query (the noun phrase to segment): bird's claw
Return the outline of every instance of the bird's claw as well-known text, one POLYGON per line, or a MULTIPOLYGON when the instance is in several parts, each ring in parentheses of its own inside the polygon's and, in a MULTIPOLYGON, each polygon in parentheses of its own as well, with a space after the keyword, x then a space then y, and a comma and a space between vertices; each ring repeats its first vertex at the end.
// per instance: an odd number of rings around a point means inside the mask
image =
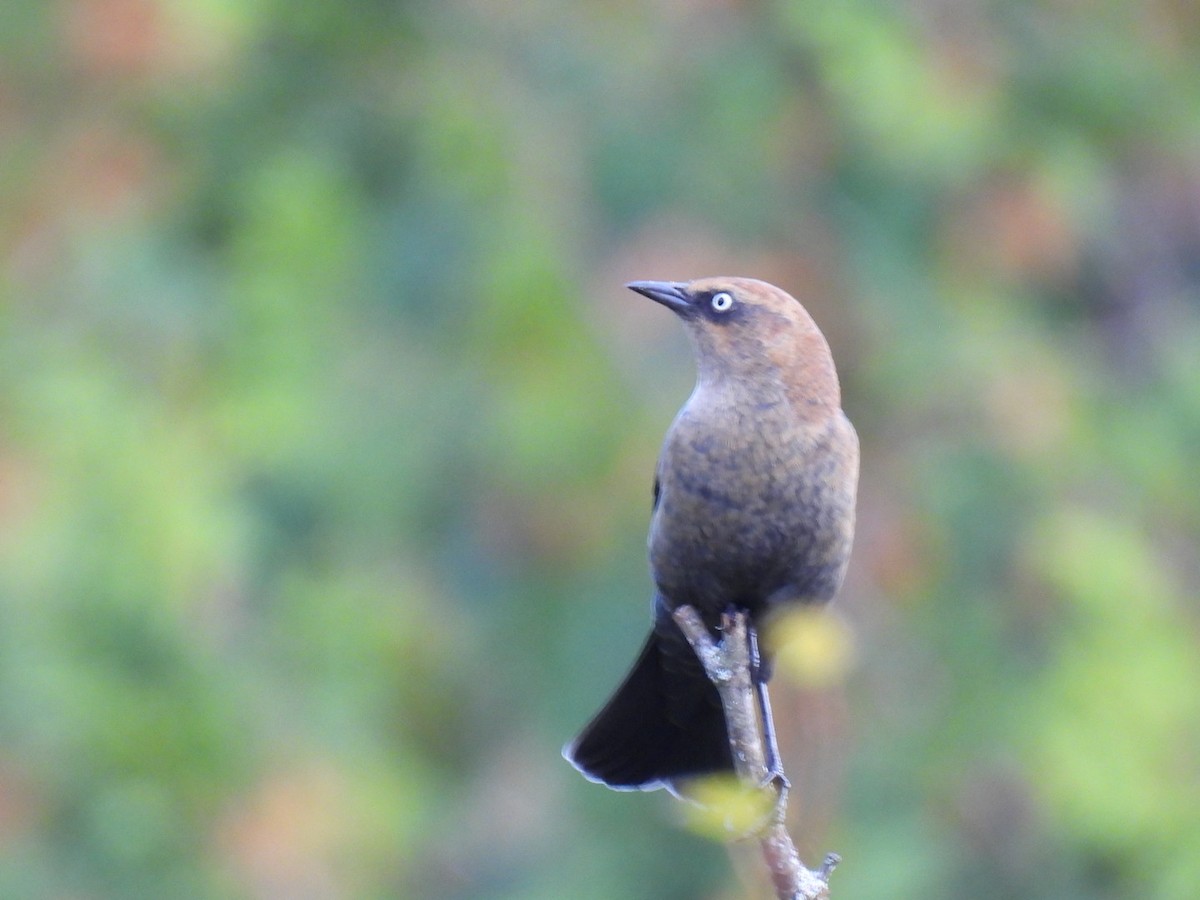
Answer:
POLYGON ((766 773, 768 774, 761 784, 763 788, 771 787, 782 797, 786 797, 790 791, 791 785, 789 780, 781 770, 777 770, 766 773))
POLYGON ((785 820, 788 799, 791 786, 789 781, 781 771, 767 773, 766 777, 759 784, 760 790, 771 791, 774 796, 768 822, 781 822, 785 820))

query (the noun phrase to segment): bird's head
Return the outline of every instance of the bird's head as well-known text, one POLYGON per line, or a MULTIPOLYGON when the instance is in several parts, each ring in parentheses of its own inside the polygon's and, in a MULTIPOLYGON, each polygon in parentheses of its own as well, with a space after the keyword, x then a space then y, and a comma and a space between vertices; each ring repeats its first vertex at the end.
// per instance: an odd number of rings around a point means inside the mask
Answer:
POLYGON ((840 392, 830 350, 824 336, 803 306, 787 292, 764 281, 741 277, 714 277, 685 282, 641 281, 629 283, 627 287, 671 309, 683 320, 694 345, 701 380, 732 378, 752 385, 767 382, 782 386, 795 404, 817 411, 816 407, 840 408, 840 392))

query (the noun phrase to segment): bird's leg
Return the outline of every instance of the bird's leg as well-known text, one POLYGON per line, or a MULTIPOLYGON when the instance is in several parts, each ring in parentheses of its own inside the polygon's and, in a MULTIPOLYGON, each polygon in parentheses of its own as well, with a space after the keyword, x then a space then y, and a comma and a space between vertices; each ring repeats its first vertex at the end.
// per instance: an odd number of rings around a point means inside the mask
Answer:
POLYGON ((767 687, 767 680, 759 647, 757 628, 750 626, 748 632, 751 680, 755 687, 764 736, 766 754, 767 772, 765 783, 774 786, 781 798, 785 797, 790 787, 790 783, 783 772, 767 687))

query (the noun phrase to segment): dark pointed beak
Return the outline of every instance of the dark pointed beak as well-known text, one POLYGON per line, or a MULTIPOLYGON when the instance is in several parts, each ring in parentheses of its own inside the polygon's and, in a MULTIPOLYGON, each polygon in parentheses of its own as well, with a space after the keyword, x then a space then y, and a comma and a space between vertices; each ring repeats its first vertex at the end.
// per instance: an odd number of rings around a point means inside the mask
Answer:
POLYGON ((680 282, 648 281, 636 281, 628 283, 626 287, 661 304, 678 313, 683 313, 691 309, 691 298, 687 290, 687 284, 680 282))

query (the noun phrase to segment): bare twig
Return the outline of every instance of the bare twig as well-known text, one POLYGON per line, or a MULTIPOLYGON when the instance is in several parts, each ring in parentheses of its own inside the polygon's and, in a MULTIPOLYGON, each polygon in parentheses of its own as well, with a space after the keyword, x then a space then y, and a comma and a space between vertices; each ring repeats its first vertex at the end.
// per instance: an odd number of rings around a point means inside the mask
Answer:
MULTIPOLYGON (((719 642, 714 641, 695 609, 689 606, 680 606, 672 615, 690 643, 710 680, 718 690, 726 719, 736 775, 744 785, 765 790, 770 783, 762 736, 755 708, 746 615, 740 611, 725 616, 722 623, 723 639, 719 642)), ((781 789, 770 816, 762 826, 757 836, 779 900, 829 900, 828 876, 839 860, 836 854, 827 855, 819 871, 812 871, 803 864, 785 826, 787 789, 781 789)))

